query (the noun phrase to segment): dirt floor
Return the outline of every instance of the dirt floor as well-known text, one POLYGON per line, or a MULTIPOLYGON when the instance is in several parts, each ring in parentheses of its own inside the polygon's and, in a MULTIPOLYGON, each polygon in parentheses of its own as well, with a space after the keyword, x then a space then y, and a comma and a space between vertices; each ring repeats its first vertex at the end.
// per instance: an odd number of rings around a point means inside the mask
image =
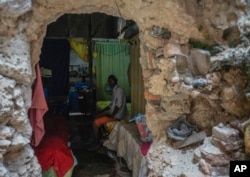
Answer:
POLYGON ((89 150, 93 143, 92 120, 90 117, 80 116, 70 116, 70 132, 71 148, 75 157, 77 160, 77 164, 74 169, 73 175, 72 177, 132 177, 132 172, 127 169, 125 161, 117 157, 115 152, 109 150, 104 147, 100 147, 99 149, 89 150))

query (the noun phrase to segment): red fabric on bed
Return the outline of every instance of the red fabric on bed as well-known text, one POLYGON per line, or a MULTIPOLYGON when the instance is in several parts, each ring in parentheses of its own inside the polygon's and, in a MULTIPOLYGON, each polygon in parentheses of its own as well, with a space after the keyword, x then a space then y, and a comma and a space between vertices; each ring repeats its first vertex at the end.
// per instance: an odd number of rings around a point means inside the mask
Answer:
POLYGON ((68 132, 67 125, 63 123, 63 120, 52 117, 51 120, 52 125, 54 121, 58 125, 54 124, 53 129, 51 129, 47 130, 42 140, 39 145, 40 146, 34 147, 35 153, 42 168, 42 170, 47 171, 51 167, 53 167, 58 177, 63 177, 73 165, 74 161, 73 156, 71 150, 67 145, 68 139, 68 132))

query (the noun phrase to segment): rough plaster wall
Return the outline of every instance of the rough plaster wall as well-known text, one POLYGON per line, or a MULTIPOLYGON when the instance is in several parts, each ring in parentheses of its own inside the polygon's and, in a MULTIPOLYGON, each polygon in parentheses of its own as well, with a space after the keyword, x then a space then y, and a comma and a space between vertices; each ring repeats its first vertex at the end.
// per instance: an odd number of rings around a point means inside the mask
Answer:
MULTIPOLYGON (((9 0, 0 0, 0 77, 1 83, 0 94, 0 145, 1 149, 0 176, 41 176, 40 168, 29 144, 31 133, 27 112, 30 105, 31 95, 30 87, 35 77, 34 72, 34 66, 39 59, 43 38, 45 34, 47 25, 65 13, 86 13, 99 12, 134 20, 140 28, 141 52, 140 62, 142 66, 145 85, 145 97, 147 101, 146 110, 147 123, 154 136, 154 142, 150 150, 148 158, 150 172, 148 176, 168 176, 170 161, 163 157, 165 152, 170 153, 171 146, 166 135, 166 128, 181 115, 188 114, 190 120, 197 125, 199 129, 206 131, 209 135, 213 126, 220 122, 224 122, 231 119, 249 116, 248 108, 249 104, 243 92, 246 86, 245 79, 237 68, 229 71, 211 70, 212 64, 225 58, 240 58, 248 51, 246 45, 236 50, 224 48, 224 53, 211 57, 207 51, 200 50, 196 51, 188 43, 189 39, 195 39, 210 44, 214 42, 225 45, 239 40, 241 34, 247 37, 249 33, 249 21, 248 1, 240 0, 220 0, 216 1, 206 0, 184 0, 172 1, 160 0, 156 1, 148 0, 135 0, 131 1, 119 0, 94 0, 90 1, 86 0, 71 1, 67 0, 19 0, 15 1, 9 0), (202 87, 195 88, 194 82, 196 78, 200 79, 202 87), (229 29, 236 29, 236 33, 224 33, 229 29)), ((176 177, 180 174, 170 174, 176 177)))

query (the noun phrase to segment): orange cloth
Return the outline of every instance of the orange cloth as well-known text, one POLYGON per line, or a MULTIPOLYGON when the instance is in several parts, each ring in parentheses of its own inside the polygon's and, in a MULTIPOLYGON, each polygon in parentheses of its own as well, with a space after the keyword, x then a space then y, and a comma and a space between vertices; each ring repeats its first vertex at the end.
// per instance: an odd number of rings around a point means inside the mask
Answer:
POLYGON ((95 125, 98 127, 99 127, 104 124, 109 122, 116 121, 117 121, 117 119, 108 117, 109 116, 101 116, 103 117, 99 117, 94 120, 95 125))
POLYGON ((44 93, 43 88, 40 70, 39 63, 36 66, 36 80, 33 87, 32 104, 29 110, 29 117, 31 125, 33 129, 33 132, 31 140, 31 144, 34 146, 38 146, 45 132, 44 127, 44 123, 43 118, 44 114, 48 111, 48 107, 46 101, 44 93))

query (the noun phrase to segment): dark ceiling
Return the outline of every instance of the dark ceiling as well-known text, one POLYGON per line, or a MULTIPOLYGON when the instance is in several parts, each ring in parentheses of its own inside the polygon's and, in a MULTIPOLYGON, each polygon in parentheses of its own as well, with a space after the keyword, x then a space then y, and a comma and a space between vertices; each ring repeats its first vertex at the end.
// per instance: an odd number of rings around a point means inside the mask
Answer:
MULTIPOLYGON (((64 37, 68 38, 73 37, 90 39, 88 38, 117 38, 119 34, 118 29, 118 22, 119 18, 117 17, 111 16, 101 13, 93 13, 91 14, 65 14, 59 18, 54 22, 48 25, 47 30, 46 37, 64 37)), ((125 31, 125 38, 129 38, 137 34, 138 33, 138 29, 136 25, 132 20, 128 20, 125 24, 121 31, 121 32, 125 31)))

